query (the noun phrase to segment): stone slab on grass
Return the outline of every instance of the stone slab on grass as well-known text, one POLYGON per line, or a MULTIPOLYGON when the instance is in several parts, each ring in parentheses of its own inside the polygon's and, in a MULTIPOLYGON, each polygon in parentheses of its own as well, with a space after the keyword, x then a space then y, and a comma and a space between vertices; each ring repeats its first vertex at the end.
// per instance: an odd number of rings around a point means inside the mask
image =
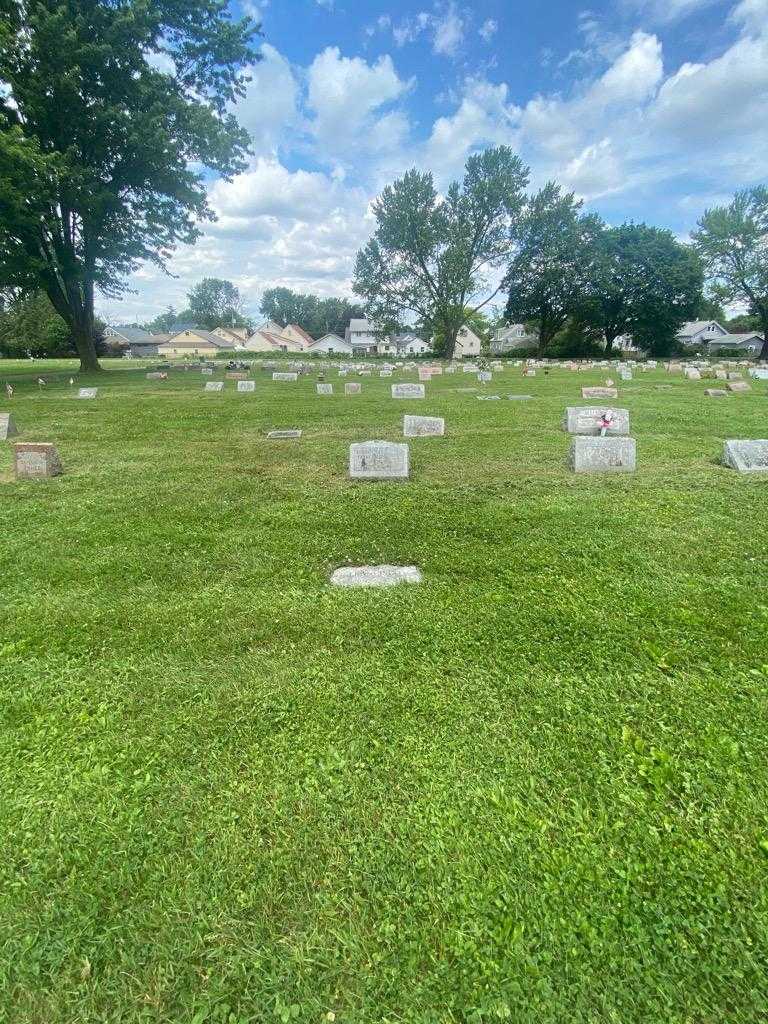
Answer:
POLYGON ((415 566, 371 565, 342 567, 336 570, 331 574, 331 585, 345 587, 390 587, 403 583, 420 583, 423 577, 421 571, 415 566))
POLYGON ((443 436, 445 432, 445 422, 444 418, 412 415, 405 415, 403 421, 403 435, 409 437, 434 436, 443 436))
POLYGON ((6 440, 11 437, 17 436, 19 432, 10 413, 0 414, 0 440, 6 440))
POLYGON ((373 440, 364 442, 350 444, 349 455, 349 476, 353 479, 383 480, 390 479, 408 479, 410 467, 408 445, 380 440, 373 440))
POLYGON ((618 397, 618 392, 616 388, 608 387, 582 387, 582 398, 587 399, 613 399, 618 397))
POLYGON ((268 432, 267 437, 269 439, 296 439, 302 436, 302 430, 288 429, 290 430, 275 430, 268 432))
POLYGON ((570 467, 577 473, 622 472, 633 472, 636 467, 636 444, 634 438, 624 437, 599 437, 575 436, 572 443, 570 457, 570 467))
POLYGON ((54 477, 63 474, 63 468, 56 447, 49 443, 14 443, 14 471, 17 480, 38 479, 54 477))
POLYGON ((403 383, 391 385, 391 397, 394 399, 423 399, 425 396, 425 388, 423 384, 403 383))
POLYGON ((768 472, 768 439, 748 440, 737 440, 728 440, 724 443, 723 458, 723 464, 742 473, 763 473, 768 472))
POLYGON ((607 413, 613 413, 613 418, 611 424, 606 430, 606 436, 629 436, 629 413, 627 409, 590 406, 591 407, 566 407, 562 428, 572 435, 600 436, 602 418, 607 413))

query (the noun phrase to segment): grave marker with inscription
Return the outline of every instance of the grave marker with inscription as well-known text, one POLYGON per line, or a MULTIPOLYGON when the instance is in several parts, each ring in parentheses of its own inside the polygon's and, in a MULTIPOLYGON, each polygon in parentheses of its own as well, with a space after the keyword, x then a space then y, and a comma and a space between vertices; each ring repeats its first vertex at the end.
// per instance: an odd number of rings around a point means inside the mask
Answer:
POLYGON ((403 422, 403 430, 404 436, 412 437, 431 436, 443 436, 445 432, 445 422, 443 418, 412 415, 405 415, 403 422))
POLYGON ((333 395, 333 383, 324 383, 320 382, 316 384, 316 393, 319 395, 333 395))
POLYGON ((63 474, 63 468, 57 450, 53 444, 47 443, 14 443, 14 472, 17 480, 50 478, 63 474))
POLYGON ((394 443, 383 440, 373 440, 371 441, 351 444, 349 451, 349 476, 353 479, 385 480, 390 479, 407 479, 409 475, 409 448, 407 444, 394 443))
POLYGON ((634 438, 624 437, 603 437, 575 436, 572 443, 570 457, 570 467, 578 473, 613 472, 633 472, 636 467, 636 444, 634 438))
POLYGON ((618 392, 616 388, 606 387, 583 387, 581 390, 582 398, 607 399, 618 397, 618 392))
POLYGON ((629 432, 629 412, 625 409, 614 409, 608 410, 604 407, 566 407, 562 428, 570 434, 588 436, 600 436, 603 428, 603 417, 608 413, 613 413, 609 425, 605 427, 605 436, 627 436, 629 432))
POLYGON ((92 387, 79 388, 77 399, 87 399, 85 400, 93 399, 97 398, 98 388, 92 387))
POLYGON ((273 372, 272 377, 272 381, 294 382, 298 380, 298 372, 273 372))
POLYGON ((251 393, 255 392, 255 388, 256 386, 254 381, 242 379, 238 380, 236 389, 238 393, 251 393))
POLYGON ((204 392, 222 392, 224 387, 224 382, 220 381, 218 382, 207 382, 204 386, 204 392))
POLYGON ((758 440, 728 440, 724 443, 723 458, 723 464, 742 473, 763 473, 768 472, 768 439, 758 440))
POLYGON ((345 387, 344 389, 345 395, 356 395, 361 393, 362 387, 360 383, 348 382, 350 383, 345 383, 345 387))
POLYGON ((423 384, 403 383, 391 385, 391 397, 397 399, 405 398, 418 399, 423 399, 425 396, 425 388, 423 384))

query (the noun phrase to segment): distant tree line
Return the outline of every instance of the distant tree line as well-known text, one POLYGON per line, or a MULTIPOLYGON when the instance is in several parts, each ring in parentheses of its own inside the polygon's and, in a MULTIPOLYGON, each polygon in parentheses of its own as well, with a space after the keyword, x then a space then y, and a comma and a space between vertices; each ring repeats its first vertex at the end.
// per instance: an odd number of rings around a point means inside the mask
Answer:
POLYGON ((530 197, 525 192, 529 172, 507 146, 470 156, 462 182, 451 183, 444 196, 437 192, 431 172, 410 171, 384 190, 372 207, 378 225, 371 241, 358 253, 353 290, 364 299, 366 314, 381 331, 398 329, 407 323, 434 336, 443 355, 452 356, 459 331, 499 295, 506 295, 505 322, 526 324, 535 332, 537 353, 592 354, 598 351, 610 354, 618 336, 631 335, 636 345, 653 356, 674 352, 681 325, 715 310, 722 321, 722 302, 743 302, 750 317, 738 325, 763 331, 762 358, 768 358, 768 190, 760 186, 737 194, 730 205, 705 212, 689 246, 677 240, 670 231, 643 224, 606 225, 598 215, 582 213, 582 202, 552 181, 530 197), (709 298, 702 292, 707 279, 709 298))

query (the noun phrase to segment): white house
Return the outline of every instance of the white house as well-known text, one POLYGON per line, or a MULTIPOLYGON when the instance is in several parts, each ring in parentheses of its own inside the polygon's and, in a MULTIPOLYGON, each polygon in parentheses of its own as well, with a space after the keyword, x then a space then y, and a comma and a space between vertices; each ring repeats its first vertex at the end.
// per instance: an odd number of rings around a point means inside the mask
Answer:
POLYGON ((685 323, 677 334, 677 338, 683 345, 690 346, 704 345, 710 341, 719 339, 728 334, 727 330, 715 321, 695 321, 685 323))
POLYGON ((490 349, 493 354, 497 355, 521 348, 527 348, 538 344, 538 338, 529 334, 523 324, 512 324, 496 330, 490 343, 490 349))
POLYGON ((327 333, 307 347, 306 351, 310 354, 318 353, 351 355, 353 352, 353 348, 350 342, 333 333, 327 333))
POLYGON ((345 332, 345 339, 351 344, 353 351, 364 352, 376 352, 378 343, 374 325, 365 319, 352 318, 345 332))
POLYGON ((300 344, 302 349, 306 349, 313 344, 314 339, 302 328, 296 324, 289 324, 279 332, 281 337, 285 338, 289 341, 294 341, 300 344))
POLYGON ((218 352, 232 347, 232 343, 204 329, 192 328, 179 331, 170 335, 167 340, 158 345, 157 351, 160 356, 213 356, 218 352))
POLYGON ((245 327, 222 327, 215 328, 212 333, 216 336, 229 343, 232 348, 240 348, 244 346, 251 332, 249 328, 245 327))
POLYGON ((481 351, 481 340, 469 326, 465 325, 458 333, 455 346, 454 354, 456 358, 480 356, 481 351))

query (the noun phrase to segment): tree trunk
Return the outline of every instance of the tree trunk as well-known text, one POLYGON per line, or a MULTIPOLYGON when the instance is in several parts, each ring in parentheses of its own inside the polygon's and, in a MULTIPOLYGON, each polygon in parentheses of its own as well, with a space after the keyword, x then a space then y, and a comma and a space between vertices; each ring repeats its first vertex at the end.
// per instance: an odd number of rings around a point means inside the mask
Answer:
POLYGON ((443 353, 443 357, 448 360, 452 360, 454 355, 457 337, 459 328, 446 329, 445 336, 445 349, 443 353))
POLYGON ((611 354, 616 335, 610 334, 606 332, 605 336, 606 340, 605 348, 604 353, 607 357, 611 354))
POLYGON ((760 360, 764 361, 768 360, 768 323, 763 323, 763 342, 761 351, 760 356, 760 360))
POLYGON ((86 324, 76 323, 72 329, 72 333, 78 355, 80 359, 80 372, 86 373, 101 372, 102 368, 97 357, 92 327, 86 324))

